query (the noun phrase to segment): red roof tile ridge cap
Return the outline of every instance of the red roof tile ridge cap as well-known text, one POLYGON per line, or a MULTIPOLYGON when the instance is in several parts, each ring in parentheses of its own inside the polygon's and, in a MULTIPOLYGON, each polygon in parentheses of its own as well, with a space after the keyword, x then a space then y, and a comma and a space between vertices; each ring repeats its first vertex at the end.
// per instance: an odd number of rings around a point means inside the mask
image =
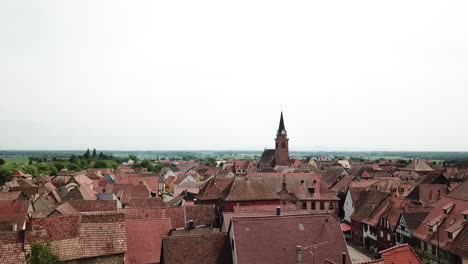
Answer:
POLYGON ((134 222, 139 221, 152 221, 156 220, 161 221, 169 221, 170 224, 170 218, 168 217, 159 217, 157 218, 140 219, 138 218, 131 218, 125 219, 125 222, 129 221, 131 222, 136 221, 134 222))
POLYGON ((385 260, 381 259, 374 259, 376 260, 371 260, 363 262, 359 262, 356 264, 365 264, 378 263, 385 260))
POLYGON ((266 219, 270 219, 299 218, 306 218, 312 216, 316 217, 321 216, 326 216, 334 218, 337 220, 339 220, 336 216, 330 213, 320 213, 300 214, 301 213, 296 214, 280 215, 281 216, 273 215, 266 215, 258 216, 260 215, 254 216, 256 215, 248 216, 240 216, 236 217, 235 212, 231 219, 242 220, 249 220, 262 218, 266 219))
POLYGON ((213 233, 208 233, 192 234, 188 234, 172 236, 164 236, 164 238, 168 239, 172 239, 184 237, 204 236, 214 236, 227 235, 227 232, 217 232, 213 233))
POLYGON ((409 244, 406 243, 406 244, 397 245, 386 249, 378 252, 380 254, 382 254, 388 252, 388 251, 403 247, 410 247, 409 244))

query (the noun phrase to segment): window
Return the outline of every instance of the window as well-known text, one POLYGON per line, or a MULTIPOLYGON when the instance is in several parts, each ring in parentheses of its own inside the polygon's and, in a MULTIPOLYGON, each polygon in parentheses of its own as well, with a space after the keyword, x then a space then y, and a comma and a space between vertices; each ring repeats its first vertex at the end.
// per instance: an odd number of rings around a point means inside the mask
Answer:
POLYGON ((308 187, 308 191, 310 194, 314 194, 315 193, 315 189, 312 187, 308 187))
POLYGON ((302 209, 307 209, 307 202, 302 202, 302 209))
POLYGON ((333 210, 334 208, 333 202, 330 202, 329 205, 329 210, 333 210))
POLYGON ((312 201, 311 204, 311 208, 312 210, 316 210, 316 205, 315 201, 312 201))
POLYGON ((380 231, 380 237, 382 237, 383 239, 384 235, 383 231, 380 231))
POLYGON ((325 209, 325 205, 323 201, 321 201, 320 204, 320 210, 324 210, 325 209))
POLYGON ((451 232, 447 232, 448 236, 448 240, 451 241, 453 240, 453 233, 451 232))
POLYGON ((387 234, 387 241, 391 241, 391 235, 389 234, 387 234))

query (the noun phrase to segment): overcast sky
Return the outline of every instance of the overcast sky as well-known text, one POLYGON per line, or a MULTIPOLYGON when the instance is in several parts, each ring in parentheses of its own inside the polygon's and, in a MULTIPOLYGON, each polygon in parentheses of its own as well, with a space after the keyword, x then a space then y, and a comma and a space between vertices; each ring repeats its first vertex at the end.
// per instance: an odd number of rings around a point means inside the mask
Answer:
POLYGON ((218 1, 22 1, 0 1, 0 149, 82 149, 89 148, 120 150, 217 150, 236 149, 260 150, 273 147, 282 104, 291 150, 439 150, 468 151, 468 1, 218 1))

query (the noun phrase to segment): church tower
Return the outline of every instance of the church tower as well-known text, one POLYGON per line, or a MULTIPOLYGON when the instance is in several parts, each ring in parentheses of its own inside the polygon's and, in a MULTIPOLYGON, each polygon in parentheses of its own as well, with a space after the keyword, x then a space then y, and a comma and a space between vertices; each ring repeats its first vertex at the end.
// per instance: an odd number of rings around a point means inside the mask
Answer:
POLYGON ((289 166, 289 151, 287 134, 284 123, 283 117, 283 113, 281 112, 280 122, 275 141, 276 142, 275 153, 275 160, 276 166, 289 166))

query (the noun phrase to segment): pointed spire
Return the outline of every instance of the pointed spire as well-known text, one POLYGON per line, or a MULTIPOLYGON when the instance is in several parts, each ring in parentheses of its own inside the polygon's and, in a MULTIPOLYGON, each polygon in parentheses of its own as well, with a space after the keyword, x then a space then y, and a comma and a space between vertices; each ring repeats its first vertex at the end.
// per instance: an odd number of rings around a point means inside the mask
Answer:
POLYGON ((283 117, 283 112, 281 111, 280 121, 279 126, 277 133, 279 135, 286 135, 286 133, 283 117))

